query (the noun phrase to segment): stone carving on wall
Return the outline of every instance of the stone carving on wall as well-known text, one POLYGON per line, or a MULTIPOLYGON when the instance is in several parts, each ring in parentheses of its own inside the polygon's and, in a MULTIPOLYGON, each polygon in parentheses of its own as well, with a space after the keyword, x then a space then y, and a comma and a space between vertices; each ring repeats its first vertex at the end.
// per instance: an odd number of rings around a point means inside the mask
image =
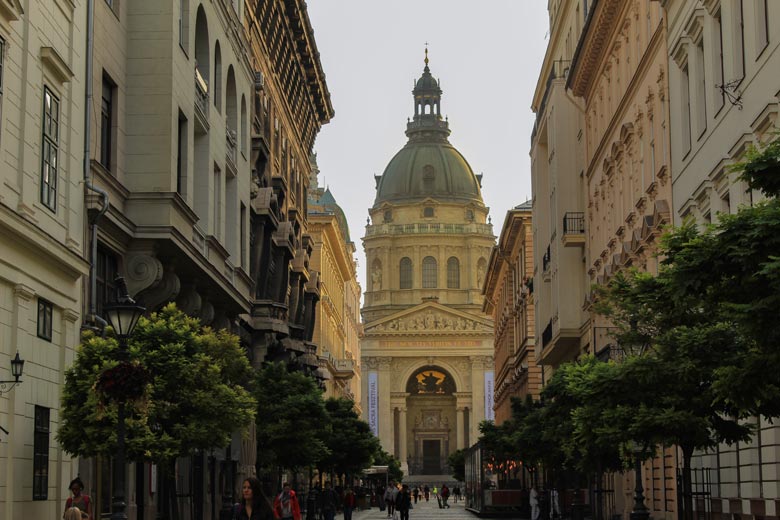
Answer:
POLYGON ((452 332, 490 332, 491 328, 484 324, 475 320, 445 314, 429 310, 425 313, 407 317, 398 318, 385 323, 381 323, 371 328, 371 332, 387 332, 391 333, 423 331, 452 332))
POLYGON ((419 429, 432 430, 445 429, 449 429, 449 421, 447 417, 441 417, 441 411, 437 410, 423 410, 417 415, 415 415, 414 424, 414 428, 419 429))
POLYGON ((371 277, 372 281, 372 291, 380 291, 382 288, 382 276, 381 265, 375 264, 371 277))

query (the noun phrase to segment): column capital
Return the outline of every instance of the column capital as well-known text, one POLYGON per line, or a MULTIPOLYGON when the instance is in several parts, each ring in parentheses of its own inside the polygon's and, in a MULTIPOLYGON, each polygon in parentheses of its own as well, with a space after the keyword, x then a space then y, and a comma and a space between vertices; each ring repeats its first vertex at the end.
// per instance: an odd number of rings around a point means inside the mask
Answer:
POLYGON ((19 283, 14 286, 14 292, 15 296, 21 300, 27 301, 31 301, 34 297, 36 293, 34 289, 24 284, 19 283))
POLYGON ((391 369, 392 357, 378 357, 374 359, 378 360, 377 361, 378 367, 381 370, 387 370, 391 369))

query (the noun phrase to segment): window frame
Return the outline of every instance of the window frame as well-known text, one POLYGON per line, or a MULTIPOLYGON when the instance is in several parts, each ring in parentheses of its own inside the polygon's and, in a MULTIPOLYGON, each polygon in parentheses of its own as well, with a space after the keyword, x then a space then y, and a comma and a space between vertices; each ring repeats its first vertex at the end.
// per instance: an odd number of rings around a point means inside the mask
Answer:
POLYGON ((100 162, 107 171, 112 171, 114 138, 114 109, 116 94, 116 86, 109 76, 104 72, 101 85, 101 113, 100 144, 100 162), (107 92, 109 97, 106 98, 107 92))
POLYGON ((6 41, 0 34, 0 140, 2 136, 3 118, 4 81, 5 63, 6 41))
POLYGON ((413 273, 413 264, 411 258, 407 257, 402 257, 399 263, 399 289, 412 289, 414 280, 413 273))
POLYGON ((447 259, 447 289, 460 289, 460 263, 458 258, 454 256, 447 259))
POLYGON ((41 176, 40 197, 41 203, 53 212, 57 213, 57 196, 59 167, 58 160, 60 127, 60 100, 48 86, 44 86, 41 140, 41 176), (52 110, 47 110, 47 97, 51 99, 52 110), (52 149, 54 159, 52 168, 52 149), (45 170, 48 165, 49 171, 45 170))
POLYGON ((49 452, 50 434, 50 409, 39 405, 35 405, 34 410, 34 428, 33 451, 33 471, 32 500, 37 501, 48 500, 49 452))
POLYGON ((45 340, 52 343, 53 333, 53 304, 50 302, 42 298, 38 298, 37 315, 37 337, 45 340))
POLYGON ((105 304, 116 300, 116 285, 114 281, 119 272, 119 257, 111 251, 103 247, 98 246, 95 270, 96 292, 96 300, 95 304, 97 314, 102 317, 105 304))
POLYGON ((422 265, 422 287, 425 289, 434 289, 438 288, 438 263, 435 257, 431 256, 427 256, 423 258, 422 265))

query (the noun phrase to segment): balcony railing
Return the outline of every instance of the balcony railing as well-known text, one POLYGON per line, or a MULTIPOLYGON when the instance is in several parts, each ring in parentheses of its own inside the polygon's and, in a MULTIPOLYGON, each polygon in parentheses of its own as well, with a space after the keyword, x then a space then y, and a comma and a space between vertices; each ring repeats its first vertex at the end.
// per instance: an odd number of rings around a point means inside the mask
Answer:
POLYGON ((562 239, 564 247, 584 247, 585 243, 585 219, 584 212, 566 212, 563 218, 563 230, 562 239))
POLYGON ((544 255, 543 256, 542 262, 543 272, 548 272, 550 267, 551 261, 551 250, 549 244, 544 255))
POLYGON ((397 224, 382 224, 367 227, 367 236, 383 235, 388 234, 463 234, 467 233, 482 234, 493 234, 492 224, 480 224, 476 223, 468 224, 436 223, 397 224))
POLYGON ((195 108, 200 111, 203 118, 208 122, 209 110, 208 89, 208 85, 198 69, 196 67, 195 72, 195 108))

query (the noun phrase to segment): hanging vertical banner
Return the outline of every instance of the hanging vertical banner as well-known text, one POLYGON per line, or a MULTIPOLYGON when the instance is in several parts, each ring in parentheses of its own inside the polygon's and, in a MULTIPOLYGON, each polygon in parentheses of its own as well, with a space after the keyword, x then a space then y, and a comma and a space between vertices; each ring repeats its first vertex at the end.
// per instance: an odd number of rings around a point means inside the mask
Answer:
POLYGON ((371 430, 375 436, 379 436, 378 429, 378 376, 377 372, 369 372, 368 377, 368 420, 371 430))
POLYGON ((485 419, 491 421, 495 421, 494 406, 494 371, 486 371, 484 375, 485 393, 484 391, 485 399, 485 419))

